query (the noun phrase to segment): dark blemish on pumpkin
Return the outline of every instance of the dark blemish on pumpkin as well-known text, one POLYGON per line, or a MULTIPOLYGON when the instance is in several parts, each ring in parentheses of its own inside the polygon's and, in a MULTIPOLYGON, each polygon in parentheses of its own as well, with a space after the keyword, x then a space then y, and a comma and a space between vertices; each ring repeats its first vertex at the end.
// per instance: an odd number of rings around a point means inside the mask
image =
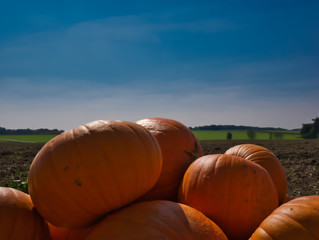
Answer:
POLYGON ((76 164, 76 168, 79 169, 79 164, 76 164))
POLYGON ((74 182, 76 185, 80 187, 82 184, 80 181, 81 180, 76 179, 74 182))
POLYGON ((64 170, 66 173, 69 169, 69 167, 67 166, 65 166, 64 170))
POLYGON ((290 208, 290 211, 293 211, 293 208, 290 208))

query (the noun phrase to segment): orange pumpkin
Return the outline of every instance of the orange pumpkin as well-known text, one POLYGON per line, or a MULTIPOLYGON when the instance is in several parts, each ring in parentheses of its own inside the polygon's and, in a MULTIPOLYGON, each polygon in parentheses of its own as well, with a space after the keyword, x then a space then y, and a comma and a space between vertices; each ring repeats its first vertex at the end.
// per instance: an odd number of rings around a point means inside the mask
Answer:
POLYGON ((225 154, 212 154, 203 156, 190 165, 184 176, 180 189, 179 196, 179 201, 195 208, 203 213, 215 222, 224 232, 230 240, 239 240, 243 239, 247 240, 262 221, 266 217, 278 206, 278 199, 275 187, 268 173, 265 169, 254 163, 239 157, 225 154))
POLYGON ((197 240, 227 240, 226 236, 217 225, 203 214, 195 209, 185 205, 170 201, 160 200, 155 201, 149 201, 136 203, 113 213, 107 216, 96 225, 87 238, 87 240, 105 239, 112 240, 147 240, 154 239, 177 240, 184 240, 188 239, 197 240))
POLYGON ((119 208, 137 199, 153 187, 160 175, 162 163, 161 150, 156 140, 150 132, 138 124, 124 121, 107 121, 102 120, 92 122, 65 132, 50 140, 36 155, 29 170, 29 192, 35 206, 42 216, 55 226, 67 228, 83 228, 89 226, 103 215, 119 208))
POLYGON ((314 240, 319 239, 319 195, 315 195, 313 196, 307 196, 301 197, 291 200, 277 208, 277 209, 263 221, 253 234, 249 240, 314 240))
POLYGON ((290 195, 286 194, 284 199, 282 203, 282 204, 285 203, 286 203, 292 200, 293 199, 290 195))
POLYGON ((147 118, 136 122, 145 127, 155 136, 161 148, 163 160, 163 166, 162 171, 158 180, 154 187, 139 200, 168 200, 177 201, 178 190, 184 174, 189 165, 197 158, 203 155, 202 150, 198 141, 191 131, 184 125, 176 120, 161 118, 147 118))
POLYGON ((251 144, 240 144, 229 149, 224 153, 232 155, 238 156, 251 161, 258 164, 266 169, 270 175, 276 187, 278 195, 279 201, 281 204, 285 201, 287 190, 287 181, 284 169, 277 157, 273 153, 267 149, 263 147, 257 145, 251 144))
POLYGON ((0 187, 0 239, 3 240, 50 240, 50 233, 49 228, 46 222, 38 213, 33 206, 33 204, 29 195, 18 190, 10 188, 4 187, 0 187))
POLYGON ((86 240, 86 238, 89 233, 92 229, 92 226, 80 229, 67 229, 58 227, 48 223, 49 226, 52 239, 53 240, 86 240))

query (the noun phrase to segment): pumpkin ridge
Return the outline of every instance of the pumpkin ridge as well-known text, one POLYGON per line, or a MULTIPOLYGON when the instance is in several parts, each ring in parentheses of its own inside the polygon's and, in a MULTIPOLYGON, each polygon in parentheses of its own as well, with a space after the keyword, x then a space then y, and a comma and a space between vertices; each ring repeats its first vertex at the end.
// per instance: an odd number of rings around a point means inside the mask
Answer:
POLYGON ((286 205, 284 206, 290 206, 295 207, 295 206, 308 208, 309 209, 314 210, 314 211, 319 213, 319 209, 317 208, 313 208, 315 207, 306 204, 298 203, 299 202, 295 203, 292 204, 288 202, 284 204, 286 205))
POLYGON ((247 160, 251 155, 258 153, 263 152, 269 153, 267 152, 271 153, 273 153, 269 151, 269 150, 261 146, 252 144, 243 144, 239 149, 238 153, 241 149, 241 148, 245 147, 247 148, 246 151, 243 152, 243 154, 247 160), (252 149, 249 149, 253 147, 258 147, 258 149, 253 151, 254 152, 249 153, 251 154, 245 155, 252 149))
MULTIPOLYGON (((102 193, 99 187, 95 183, 94 175, 90 174, 89 175, 87 171, 83 171, 82 174, 85 175, 85 179, 90 181, 91 182, 93 186, 97 186, 94 188, 98 194, 101 198, 101 199, 104 204, 107 203, 106 205, 109 205, 109 201, 102 193)), ((78 150, 77 151, 80 149, 77 142, 73 136, 73 140, 72 143, 74 144, 74 148, 78 150)), ((91 132, 87 125, 83 125, 83 126, 87 131, 88 134, 91 135, 93 134, 91 132)), ((79 158, 78 158, 82 163, 83 161, 83 155, 81 154, 79 154, 79 158)), ((97 144, 103 149, 99 141, 96 141, 95 145, 96 144, 97 144)), ((74 136, 74 129, 72 129, 72 132, 74 136)), ((98 198, 95 198, 95 202, 97 199, 98 198)), ((103 150, 103 154, 105 153, 103 150)), ((100 121, 98 122, 103 122, 101 121, 100 121)), ((92 211, 93 213, 95 212, 93 211, 92 211)))
MULTIPOLYGON (((130 130, 130 131, 134 133, 134 135, 139 141, 141 146, 143 146, 143 149, 146 155, 148 155, 147 148, 145 146, 143 141, 140 141, 140 137, 139 136, 136 132, 133 127, 128 124, 127 126, 130 130)), ((133 162, 135 170, 136 168, 137 170, 137 163, 134 161, 130 161, 131 163, 133 162)), ((134 174, 135 179, 139 179, 140 174, 134 174)), ((138 189, 138 184, 135 184, 134 188, 135 190, 133 191, 137 191, 138 189)), ((132 185, 130 185, 130 188, 132 188, 132 185)), ((138 182, 140 181, 135 181, 138 182)), ((127 148, 126 146, 125 148, 127 148)))
MULTIPOLYGON (((155 145, 158 145, 159 147, 158 149, 160 149, 160 147, 158 143, 156 139, 151 132, 144 127, 140 125, 139 126, 143 129, 143 133, 144 131, 149 137, 154 139, 156 141, 152 142, 153 147, 155 147, 155 145)), ((148 154, 149 156, 149 151, 147 146, 145 146, 145 142, 144 141, 140 141, 147 156, 148 154)), ((138 135, 136 131, 132 126, 128 125, 129 128, 135 133, 136 137, 140 140, 140 138, 139 133, 138 135)), ((157 181, 156 181, 152 187, 151 187, 149 191, 156 185, 157 181)), ((162 160, 159 168, 162 169, 162 163, 163 165, 162 160)), ((161 173, 161 171, 159 171, 158 177, 158 179, 161 173)), ((159 154, 162 155, 162 153, 159 154)))
MULTIPOLYGON (((140 140, 140 138, 138 134, 136 132, 132 127, 133 126, 128 125, 127 126, 134 134, 137 139, 140 140)), ((148 154, 147 148, 144 143, 143 141, 139 141, 141 146, 143 146, 143 149, 146 155, 148 155, 147 152, 148 154)), ((137 179, 139 178, 139 174, 134 174, 135 178, 137 179)), ((135 169, 137 169, 136 161, 135 163, 134 161, 135 169)), ((136 190, 138 187, 137 185, 134 186, 136 190)))
POLYGON ((180 130, 180 126, 179 128, 178 123, 176 123, 173 121, 169 121, 169 124, 175 128, 176 130, 180 130))
MULTIPOLYGON (((48 161, 46 162, 51 163, 48 165, 54 165, 52 164, 53 160, 52 148, 52 144, 53 143, 49 142, 46 149, 49 154, 48 161)), ((43 206, 45 210, 43 211, 51 211, 52 216, 53 215, 56 218, 60 219, 59 215, 55 213, 55 211, 48 210, 50 209, 47 204, 46 201, 41 201, 41 205, 43 209, 43 206)), ((32 180, 34 181, 29 181, 33 187, 31 188, 35 190, 35 193, 37 188, 36 186, 35 188, 36 184, 36 180, 32 180)), ((37 161, 36 164, 31 167, 33 167, 33 171, 36 171, 37 167, 38 169, 39 164, 37 161)), ((37 175, 33 174, 33 178, 37 177, 37 175)), ((53 172, 51 168, 50 174, 51 173, 53 172)), ((37 198, 36 201, 38 201, 37 198)))
MULTIPOLYGON (((200 185, 199 181, 202 179, 201 175, 205 174, 202 172, 206 171, 204 169, 204 164, 201 163, 200 166, 200 170, 196 178, 197 178, 196 187, 200 185)), ((214 163, 214 169, 217 163, 217 159, 214 163)), ((214 173, 215 175, 215 172, 214 173)))
POLYGON ((315 236, 311 235, 313 234, 307 230, 304 226, 305 225, 303 225, 295 219, 281 212, 277 212, 276 215, 277 215, 288 218, 293 222, 297 224, 296 225, 300 226, 301 229, 304 230, 305 233, 309 236, 315 240, 316 239, 315 236))
MULTIPOLYGON (((105 151, 102 151, 103 157, 103 159, 105 159, 104 163, 106 163, 107 167, 107 169, 111 169, 110 173, 111 172, 112 173, 115 180, 114 182, 118 187, 117 186, 118 191, 118 195, 120 199, 123 199, 122 191, 119 191, 120 188, 119 185, 118 177, 113 174, 117 171, 112 170, 114 169, 112 165, 108 160, 109 157, 105 151)), ((104 192, 100 190, 100 184, 99 185, 98 183, 96 188, 99 195, 102 196, 102 197, 104 204, 109 206, 111 205, 108 198, 102 193, 104 192), (105 204, 106 203, 108 204, 105 204)), ((114 137, 118 138, 118 135, 115 133, 118 132, 111 124, 107 124, 107 121, 99 120, 98 122, 102 123, 102 124, 111 129, 114 134, 112 137, 114 137)), ((104 149, 104 147, 99 140, 94 143, 96 144, 102 149, 104 149)), ((94 173, 91 177, 91 179, 95 180, 94 175, 95 177, 94 173)), ((96 183, 94 183, 95 182, 97 182, 98 181, 93 181, 93 183, 94 186, 96 186, 96 183)), ((103 184, 101 185, 102 187, 103 185, 103 184)))
MULTIPOLYGON (((103 202, 107 204, 105 205, 110 205, 108 198, 107 199, 101 191, 99 186, 98 188, 99 185, 95 187, 96 191, 99 195, 103 201, 103 202)), ((93 183, 94 187, 96 185, 95 182, 96 182, 94 178, 94 175, 88 174, 85 170, 86 179, 89 179, 91 183, 93 183)), ((86 124, 82 125, 85 127, 90 135, 92 135, 89 128, 86 124)), ((97 142, 94 144, 100 144, 98 145, 102 147, 99 141, 95 141, 97 142)), ((105 153, 103 150, 103 155, 105 155, 105 153)), ((103 123, 103 121, 98 121, 101 122, 103 123)), ((81 157, 83 156, 81 155, 80 155, 81 157)))
POLYGON ((245 147, 245 148, 247 149, 243 151, 243 155, 245 155, 249 150, 249 148, 246 148, 246 146, 250 145, 252 144, 249 144, 245 145, 247 144, 244 144, 240 145, 236 153, 237 154, 238 154, 243 150, 241 149, 245 147))
MULTIPOLYGON (((246 160, 247 159, 248 159, 255 154, 266 153, 268 153, 268 152, 264 150, 262 149, 257 149, 259 150, 249 153, 251 154, 245 155, 246 160)), ((272 152, 269 152, 269 154, 270 153, 272 152)))
MULTIPOLYGON (((122 193, 122 190, 119 183, 120 183, 118 176, 116 174, 117 171, 112 170, 114 169, 112 165, 113 164, 108 161, 105 161, 105 163, 107 163, 109 169, 110 167, 111 171, 110 171, 113 177, 113 179, 116 181, 112 181, 118 186, 116 187, 118 196, 121 200, 125 199, 122 193)), ((103 123, 106 126, 112 129, 113 133, 116 133, 112 136, 114 137, 118 139, 119 139, 118 134, 115 134, 119 132, 117 130, 112 124, 108 124, 104 121, 100 120, 99 122, 103 123)), ((107 156, 104 150, 103 152, 103 156, 107 156)), ((121 142, 122 145, 122 141, 118 141, 121 142)), ((99 145, 101 146, 100 142, 99 145)))
MULTIPOLYGON (((9 236, 9 239, 13 239, 14 234, 16 233, 17 223, 18 222, 17 217, 17 211, 16 209, 14 216, 15 214, 14 221, 14 225, 13 223, 14 228, 12 228, 9 236)), ((10 190, 15 196, 15 198, 18 198, 17 194, 11 189, 10 190)), ((18 230, 19 232, 19 229, 18 230)))
MULTIPOLYGON (((58 184, 59 188, 64 189, 64 191, 68 193, 67 195, 68 195, 70 200, 68 201, 72 200, 72 204, 78 204, 76 205, 80 206, 81 210, 86 210, 86 212, 90 213, 91 216, 91 212, 83 207, 82 209, 82 206, 73 195, 70 190, 66 186, 66 184, 63 184, 59 178, 55 178, 55 180, 58 184)), ((48 161, 50 166, 51 172, 59 172, 55 170, 55 164, 53 164, 55 158, 53 152, 52 147, 51 147, 48 149, 50 157, 49 159, 52 161, 48 161)), ((74 137, 73 128, 72 130, 68 132, 71 133, 71 136, 74 137)), ((54 215, 60 219, 59 215, 54 214, 54 215)), ((42 203, 46 201, 41 201, 41 204, 44 204, 42 203)), ((53 211, 49 210, 51 211, 49 212, 55 212, 53 211)), ((46 208, 49 209, 51 208, 46 208)))
MULTIPOLYGON (((69 194, 69 197, 74 200, 74 202, 79 206, 80 206, 82 210, 85 210, 85 212, 90 213, 88 214, 94 216, 94 212, 89 210, 87 207, 83 206, 77 201, 75 201, 78 199, 74 197, 73 198, 73 194, 69 194), (73 199, 77 199, 75 200, 73 199)), ((71 133, 72 139, 72 144, 73 144, 75 149, 79 149, 77 142, 75 138, 75 129, 72 129, 71 131, 72 135, 71 133)), ((68 190, 66 191, 70 193, 70 190, 66 188, 63 188, 68 190)), ((77 158, 80 160, 82 157, 80 154, 80 158, 77 158)), ((59 182, 58 179, 57 181, 59 182)))
MULTIPOLYGON (((216 160, 214 165, 214 169, 213 176, 217 175, 216 174, 217 168, 217 164, 218 160, 219 162, 223 161, 220 159, 224 156, 222 154, 218 154, 220 155, 216 160)), ((224 219, 225 219, 226 222, 229 222, 231 218, 231 215, 226 211, 224 211, 222 216, 220 217, 224 219)), ((225 186, 228 188, 231 184, 231 177, 227 177, 226 179, 225 177, 225 186)), ((231 202, 231 198, 229 197, 228 197, 224 200, 228 203, 227 204, 225 204, 229 206, 231 202)), ((223 230, 224 232, 224 229, 228 231, 229 231, 228 226, 225 226, 223 230)), ((233 161, 233 155, 231 158, 231 165, 233 161)), ((224 194, 226 193, 227 194, 229 190, 227 189, 226 190, 224 193, 224 194)))
POLYGON ((265 234, 271 238, 273 239, 271 240, 276 240, 274 236, 273 236, 265 230, 262 226, 262 223, 259 227, 259 230, 263 232, 265 234))

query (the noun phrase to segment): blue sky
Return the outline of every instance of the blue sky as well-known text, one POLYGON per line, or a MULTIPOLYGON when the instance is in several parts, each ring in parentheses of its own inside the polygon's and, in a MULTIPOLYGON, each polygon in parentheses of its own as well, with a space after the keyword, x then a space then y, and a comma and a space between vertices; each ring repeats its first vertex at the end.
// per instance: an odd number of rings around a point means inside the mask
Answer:
POLYGON ((319 116, 319 32, 318 1, 131 1, 11 1, 3 2, 0 11, 0 126, 8 128, 56 128, 66 130, 97 119, 105 119, 134 121, 149 117, 163 117, 176 119, 188 126, 226 124, 298 128, 319 116))

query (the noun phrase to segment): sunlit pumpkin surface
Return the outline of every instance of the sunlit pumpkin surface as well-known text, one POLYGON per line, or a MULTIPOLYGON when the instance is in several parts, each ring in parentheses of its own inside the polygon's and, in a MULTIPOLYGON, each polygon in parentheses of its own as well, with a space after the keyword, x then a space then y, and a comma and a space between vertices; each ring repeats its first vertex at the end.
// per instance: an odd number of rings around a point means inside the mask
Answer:
POLYGON ((41 149, 32 162, 29 173, 29 192, 36 208, 48 221, 58 227, 75 228, 87 227, 103 215, 126 205, 144 194, 154 186, 161 172, 162 161, 161 150, 155 138, 143 127, 135 123, 123 121, 107 121, 102 120, 92 122, 65 132, 52 139, 41 149))
POLYGON ((192 163, 186 172, 180 190, 179 197, 179 201, 195 208, 203 213, 215 222, 224 232, 230 240, 247 240, 262 221, 266 217, 278 206, 278 199, 276 190, 271 178, 266 170, 257 164, 239 157, 225 154, 216 154, 212 155, 206 155, 198 159, 192 163))

